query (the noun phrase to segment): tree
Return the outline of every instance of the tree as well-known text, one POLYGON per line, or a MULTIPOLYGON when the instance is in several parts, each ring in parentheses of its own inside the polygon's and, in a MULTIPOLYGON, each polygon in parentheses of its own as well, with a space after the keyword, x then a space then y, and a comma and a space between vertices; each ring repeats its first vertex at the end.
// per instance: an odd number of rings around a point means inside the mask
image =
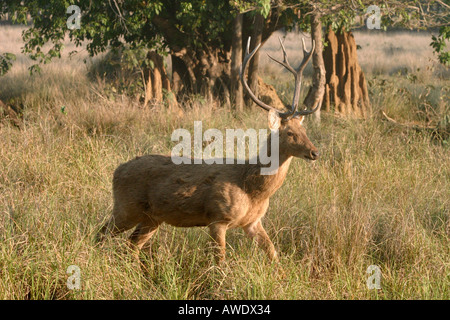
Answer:
MULTIPOLYGON (((159 54, 153 50, 149 50, 147 54, 147 60, 150 64, 145 67, 144 73, 145 85, 145 91, 144 108, 151 101, 155 103, 161 103, 163 99, 164 92, 171 93, 171 87, 169 78, 168 74, 164 65, 163 57, 159 54)), ((176 101, 173 97, 169 97, 169 102, 176 103, 176 101)))
MULTIPOLYGON (((322 103, 325 94, 326 72, 324 61, 323 51, 322 34, 322 28, 321 15, 317 11, 313 13, 311 20, 311 37, 315 43, 315 50, 312 57, 312 63, 314 71, 313 76, 312 82, 312 86, 309 91, 305 99, 304 103, 306 107, 310 109, 318 103, 322 103)), ((317 120, 320 120, 320 109, 314 114, 317 120)))
POLYGON ((147 88, 147 97, 154 97, 160 95, 160 90, 155 87, 160 82, 153 79, 153 70, 165 77, 165 72, 155 54, 163 56, 171 55, 173 66, 173 88, 180 92, 187 91, 201 94, 211 99, 216 96, 229 97, 231 78, 232 23, 240 11, 245 11, 242 28, 245 37, 250 29, 250 21, 257 15, 266 18, 262 32, 262 38, 266 39, 276 30, 288 24, 289 17, 292 13, 292 9, 275 6, 279 1, 273 1, 273 9, 269 0, 246 1, 223 1, 207 0, 185 1, 167 0, 163 1, 135 0, 121 0, 99 1, 81 0, 74 2, 81 10, 80 28, 69 30, 66 22, 72 12, 67 12, 68 2, 64 0, 31 0, 27 1, 5 0, 2 4, 0 14, 10 13, 14 15, 14 22, 26 24, 28 13, 33 18, 33 24, 23 34, 25 52, 38 63, 32 67, 32 71, 39 70, 40 63, 47 63, 56 57, 60 57, 63 49, 63 41, 66 35, 78 46, 86 43, 86 49, 92 56, 110 49, 118 49, 128 46, 133 49, 142 48, 149 50, 149 69, 146 75, 146 80, 151 88, 147 88), (50 49, 43 51, 44 44, 51 44, 50 49))
MULTIPOLYGON (((252 59, 249 64, 248 79, 249 86, 251 90, 255 95, 259 94, 258 78, 258 74, 260 55, 259 49, 254 55, 252 59)), ((262 43, 263 37, 264 17, 259 12, 253 17, 253 21, 252 25, 253 27, 251 35, 251 40, 250 44, 251 48, 255 48, 258 44, 262 43)), ((251 100, 249 96, 248 101, 249 105, 251 100)))
POLYGON ((233 22, 232 52, 231 55, 231 96, 234 97, 234 103, 235 107, 238 112, 242 112, 244 103, 243 96, 243 87, 239 75, 239 70, 242 63, 242 59, 243 51, 242 53, 243 43, 242 34, 243 18, 243 14, 239 13, 236 16, 233 22))
MULTIPOLYGON (((336 103, 326 99, 323 70, 330 74, 326 68, 329 55, 325 52, 334 45, 326 46, 324 56, 321 51, 322 24, 327 32, 331 30, 337 34, 350 32, 359 16, 365 18, 371 14, 366 12, 370 5, 378 5, 382 10, 381 27, 401 25, 417 28, 431 26, 441 27, 440 36, 434 38, 433 45, 442 62, 448 61, 448 54, 445 50, 445 41, 449 36, 448 25, 449 5, 442 1, 407 0, 403 1, 361 0, 356 1, 338 0, 332 2, 328 0, 258 0, 254 1, 236 0, 223 1, 209 0, 151 0, 114 0, 102 1, 80 0, 74 2, 81 10, 80 28, 68 29, 67 19, 73 16, 73 12, 67 12, 69 2, 65 0, 3 0, 0 4, 0 17, 9 12, 14 22, 26 24, 28 15, 32 17, 34 24, 23 33, 24 49, 38 64, 31 67, 31 71, 39 70, 39 64, 50 62, 53 58, 61 56, 65 36, 80 47, 83 43, 92 56, 109 49, 142 48, 149 51, 145 75, 147 84, 147 100, 160 98, 164 92, 173 90, 177 93, 192 92, 211 98, 220 97, 226 100, 231 95, 233 100, 239 93, 239 87, 235 90, 232 84, 236 84, 236 67, 239 63, 237 43, 246 44, 246 39, 252 34, 255 41, 265 42, 273 32, 282 28, 290 29, 297 23, 302 30, 310 30, 316 41, 316 51, 313 58, 314 73, 313 80, 313 91, 308 94, 305 105, 310 106, 320 98, 325 102, 336 103), (167 56, 170 53, 172 61, 172 83, 168 82, 167 71, 158 56, 167 56), (236 23, 236 17, 242 15, 242 24, 236 23), (237 34, 235 28, 241 28, 241 40, 237 34), (44 44, 52 44, 47 50, 43 50, 44 44)), ((361 92, 339 99, 355 108, 362 104, 353 97, 364 95, 364 87, 361 83, 361 72, 336 73, 340 84, 354 88, 353 92, 361 92)), ((0 75, 10 68, 13 56, 0 52, 0 75)), ((354 52, 355 45, 350 35, 344 36, 342 56, 354 52)), ((249 82, 255 83, 258 68, 250 67, 249 82)), ((326 76, 327 84, 331 93, 330 77, 326 76)), ((341 70, 358 69, 350 65, 341 70)), ((253 62, 255 66, 259 62, 256 56, 253 62)))

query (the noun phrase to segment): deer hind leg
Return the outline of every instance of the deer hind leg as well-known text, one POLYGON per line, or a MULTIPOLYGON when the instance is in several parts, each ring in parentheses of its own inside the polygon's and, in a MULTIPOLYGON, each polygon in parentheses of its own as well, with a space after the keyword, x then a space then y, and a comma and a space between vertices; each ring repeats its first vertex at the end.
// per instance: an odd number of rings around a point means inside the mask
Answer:
POLYGON ((226 233, 228 226, 228 225, 224 223, 214 223, 209 226, 210 230, 210 234, 215 243, 216 248, 215 257, 217 263, 219 264, 225 260, 226 237, 226 233))
POLYGON ((260 219, 259 221, 246 226, 243 228, 246 233, 249 237, 254 238, 259 246, 265 251, 270 260, 278 260, 277 253, 273 244, 262 225, 260 219))

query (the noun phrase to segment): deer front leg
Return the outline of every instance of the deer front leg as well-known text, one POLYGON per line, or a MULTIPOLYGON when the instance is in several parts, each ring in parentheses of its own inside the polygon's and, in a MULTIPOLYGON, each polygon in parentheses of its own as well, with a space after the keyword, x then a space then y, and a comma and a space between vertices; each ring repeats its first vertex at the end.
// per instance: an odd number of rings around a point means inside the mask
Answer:
POLYGON ((217 263, 219 264, 224 261, 225 257, 226 239, 225 241, 226 232, 228 227, 227 224, 221 223, 214 223, 209 226, 210 230, 210 234, 212 238, 215 242, 216 247, 215 258, 217 263))
POLYGON ((278 257, 277 253, 273 244, 262 225, 260 219, 256 222, 248 225, 243 228, 246 233, 249 237, 254 238, 259 246, 265 251, 269 259, 273 261, 273 260, 277 261, 278 257))

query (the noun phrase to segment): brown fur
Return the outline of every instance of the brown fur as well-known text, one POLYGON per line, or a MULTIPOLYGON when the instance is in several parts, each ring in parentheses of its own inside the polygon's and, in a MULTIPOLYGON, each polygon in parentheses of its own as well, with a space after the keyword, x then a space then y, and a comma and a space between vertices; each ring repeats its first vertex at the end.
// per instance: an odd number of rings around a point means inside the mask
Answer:
POLYGON ((178 227, 208 226, 218 248, 217 259, 223 261, 225 254, 225 233, 228 228, 242 227, 249 236, 256 239, 257 243, 266 251, 270 259, 276 258, 277 254, 273 245, 261 223, 261 219, 265 214, 269 205, 269 199, 282 185, 286 176, 293 156, 313 160, 318 157, 318 152, 306 135, 301 118, 287 120, 279 126, 279 157, 280 167, 275 175, 260 175, 261 164, 186 164, 174 165, 170 156, 156 155, 149 155, 136 158, 119 166, 114 173, 113 186, 114 206, 112 216, 99 233, 100 240, 105 234, 116 234, 137 226, 130 239, 138 251, 145 245, 162 222, 178 227))

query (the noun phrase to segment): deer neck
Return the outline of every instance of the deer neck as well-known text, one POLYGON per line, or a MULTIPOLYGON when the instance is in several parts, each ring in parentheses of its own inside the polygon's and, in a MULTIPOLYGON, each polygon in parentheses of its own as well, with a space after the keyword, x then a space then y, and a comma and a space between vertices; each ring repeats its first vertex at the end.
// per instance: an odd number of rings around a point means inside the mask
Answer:
POLYGON ((292 158, 292 156, 287 156, 280 153, 279 164, 278 170, 274 174, 268 175, 261 175, 261 184, 259 189, 260 193, 260 197, 261 196, 265 198, 268 198, 274 194, 283 184, 289 169, 292 158))
MULTIPOLYGON (((267 199, 275 193, 282 185, 286 177, 293 156, 288 155, 280 145, 279 154, 279 165, 276 171, 272 174, 261 174, 261 168, 268 167, 268 165, 256 164, 258 165, 253 165, 251 169, 247 171, 248 173, 246 178, 244 179, 245 183, 245 189, 252 199, 267 199)), ((267 145, 270 153, 271 151, 271 137, 269 136, 267 145)))

